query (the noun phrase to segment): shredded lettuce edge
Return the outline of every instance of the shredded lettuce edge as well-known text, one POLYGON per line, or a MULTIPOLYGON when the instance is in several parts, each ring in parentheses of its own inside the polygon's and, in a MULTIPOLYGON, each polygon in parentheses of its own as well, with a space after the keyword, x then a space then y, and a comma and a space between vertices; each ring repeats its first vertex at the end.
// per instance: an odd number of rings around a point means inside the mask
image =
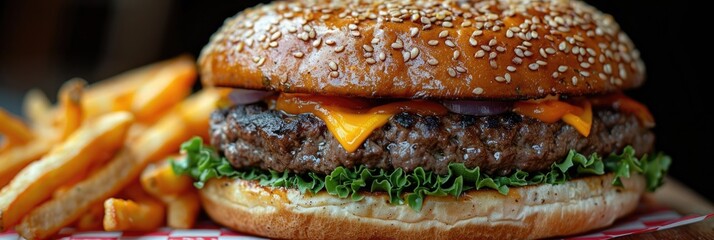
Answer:
POLYGON ((644 175, 647 191, 653 191, 663 184, 663 180, 671 163, 671 158, 663 153, 648 155, 637 158, 634 149, 630 146, 625 147, 621 153, 602 157, 597 154, 587 156, 571 150, 563 161, 552 164, 549 170, 531 173, 518 170, 508 176, 490 176, 481 172, 479 168, 468 168, 462 163, 452 163, 448 165, 448 172, 442 176, 418 167, 409 173, 400 168, 392 170, 369 169, 363 165, 352 168, 338 167, 327 175, 313 173, 299 174, 254 168, 238 169, 233 168, 227 159, 219 155, 212 147, 205 145, 200 137, 195 137, 181 144, 181 150, 186 156, 184 161, 171 161, 173 171, 178 174, 187 175, 193 178, 195 187, 202 188, 208 180, 215 178, 235 178, 258 181, 263 186, 295 188, 304 194, 308 192, 314 194, 324 190, 329 194, 341 198, 349 198, 355 201, 361 200, 364 192, 384 192, 388 194, 390 203, 397 205, 406 204, 415 211, 420 211, 426 196, 452 196, 457 198, 468 190, 493 189, 504 195, 508 194, 509 188, 541 184, 561 184, 574 178, 614 173, 613 185, 623 187, 622 178, 628 178, 634 173, 644 175))

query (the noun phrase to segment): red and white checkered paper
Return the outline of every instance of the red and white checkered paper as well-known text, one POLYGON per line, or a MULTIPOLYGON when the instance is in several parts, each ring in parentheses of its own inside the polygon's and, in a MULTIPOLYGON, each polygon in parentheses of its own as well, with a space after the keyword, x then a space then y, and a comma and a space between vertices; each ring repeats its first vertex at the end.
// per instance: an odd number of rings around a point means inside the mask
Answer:
MULTIPOLYGON (((218 226, 210 222, 199 223, 194 229, 188 230, 180 230, 167 228, 163 228, 153 232, 77 232, 70 228, 63 229, 56 237, 57 239, 76 240, 107 240, 130 239, 153 240, 240 240, 263 239, 263 238, 235 232, 218 226)), ((673 211, 666 208, 652 208, 640 207, 636 212, 625 218, 617 221, 614 225, 607 229, 597 231, 578 236, 572 236, 564 239, 573 240, 601 240, 635 234, 662 230, 702 221, 709 218, 714 217, 714 213, 699 216, 695 215, 683 216, 673 211)), ((15 232, 11 232, 0 233, 0 240, 11 240, 22 239, 15 232)))

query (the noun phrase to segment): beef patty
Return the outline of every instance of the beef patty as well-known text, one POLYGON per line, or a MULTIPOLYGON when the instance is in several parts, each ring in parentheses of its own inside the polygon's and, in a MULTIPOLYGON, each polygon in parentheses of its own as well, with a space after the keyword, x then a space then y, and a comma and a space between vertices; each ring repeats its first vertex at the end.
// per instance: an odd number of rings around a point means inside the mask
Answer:
POLYGON ((608 109, 595 109, 590 137, 581 136, 573 127, 562 122, 546 123, 510 112, 492 116, 480 117, 451 113, 441 116, 424 116, 408 113, 401 113, 394 116, 383 127, 376 129, 356 151, 348 153, 333 136, 322 120, 311 114, 292 115, 267 108, 265 104, 258 104, 242 105, 214 112, 211 118, 211 142, 236 168, 251 167, 281 171, 329 173, 338 166, 352 167, 363 164, 370 168, 394 169, 399 167, 409 172, 418 167, 444 174, 449 163, 463 163, 469 167, 480 167, 485 173, 497 175, 506 174, 518 169, 529 172, 548 169, 552 163, 562 161, 572 149, 584 154, 597 153, 605 155, 621 151, 626 145, 632 145, 638 154, 648 153, 653 149, 654 135, 648 128, 641 125, 635 116, 608 109))

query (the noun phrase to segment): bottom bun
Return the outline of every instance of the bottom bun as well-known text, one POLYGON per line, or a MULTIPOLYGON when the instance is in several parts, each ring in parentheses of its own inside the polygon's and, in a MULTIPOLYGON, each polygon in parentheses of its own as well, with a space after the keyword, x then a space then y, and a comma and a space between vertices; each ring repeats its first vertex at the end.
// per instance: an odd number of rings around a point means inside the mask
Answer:
POLYGON ((216 179, 209 181, 201 191, 201 196, 204 207, 211 218, 218 223, 238 231, 274 238, 289 239, 527 239, 569 235, 580 233, 610 225, 614 220, 635 210, 645 186, 644 178, 638 174, 623 180, 624 188, 612 186, 613 174, 582 178, 558 185, 549 184, 512 188, 507 196, 492 190, 470 191, 458 198, 448 197, 426 197, 422 210, 417 212, 405 205, 393 205, 389 203, 387 194, 365 193, 362 201, 334 197, 323 191, 316 195, 302 194, 294 189, 263 187, 256 182, 236 179, 216 179))

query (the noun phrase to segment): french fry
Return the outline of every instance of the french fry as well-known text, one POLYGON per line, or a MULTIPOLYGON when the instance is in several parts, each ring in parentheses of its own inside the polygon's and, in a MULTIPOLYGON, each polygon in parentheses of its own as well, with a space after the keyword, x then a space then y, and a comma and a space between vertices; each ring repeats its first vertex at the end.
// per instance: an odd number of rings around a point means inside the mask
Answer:
POLYGON ((149 165, 145 168, 140 177, 140 183, 145 191, 155 197, 160 198, 164 196, 176 196, 192 188, 192 184, 193 180, 189 177, 185 175, 177 175, 172 169, 168 159, 163 160, 165 161, 149 165))
POLYGON ((166 109, 176 104, 189 95, 190 92, 197 75, 194 61, 188 57, 179 57, 163 68, 158 71, 152 79, 138 89, 134 95, 132 100, 131 111, 135 113, 138 121, 150 122, 157 119, 158 113, 165 112, 166 109))
POLYGON ((167 226, 179 229, 189 229, 193 227, 200 211, 200 202, 198 194, 195 189, 189 189, 189 190, 173 198, 165 200, 167 207, 167 211, 166 215, 167 219, 167 226))
POLYGON ((11 147, 0 153, 0 187, 4 186, 12 180, 17 173, 30 163, 40 158, 48 152, 52 147, 54 143, 53 139, 43 138, 39 138, 26 144, 11 147))
POLYGON ((165 216, 165 207, 157 200, 147 195, 138 184, 133 184, 125 189, 122 194, 128 197, 129 200, 114 198, 107 199, 104 203, 104 208, 103 227, 105 231, 146 231, 158 228, 163 224, 165 216))
POLYGON ((47 97, 41 90, 37 89, 31 89, 25 96, 23 104, 23 112, 32 124, 33 128, 47 127, 51 125, 51 118, 52 107, 47 97))
POLYGON ((101 155, 119 148, 123 143, 124 138, 133 118, 130 113, 119 112, 105 115, 94 122, 86 124, 69 137, 66 141, 54 148, 41 159, 32 163, 19 172, 11 182, 0 191, 0 232, 8 229, 20 220, 22 216, 31 211, 37 205, 51 196, 55 189, 61 186, 78 173, 85 170, 92 160, 101 155))
POLYGON ((69 136, 81 125, 82 119, 82 114, 81 101, 84 87, 87 83, 83 80, 79 79, 72 79, 64 84, 61 88, 59 94, 60 114, 58 118, 60 124, 59 129, 60 139, 65 139, 69 136))
POLYGON ((77 230, 82 231, 94 231, 103 230, 104 208, 103 202, 98 204, 95 204, 90 207, 88 211, 81 215, 81 217, 77 220, 76 225, 77 230))
POLYGON ((177 159, 177 155, 166 159, 158 163, 151 164, 145 168, 140 177, 140 182, 144 190, 167 205, 167 225, 173 228, 186 229, 192 227, 200 210, 200 203, 197 194, 192 186, 192 179, 185 175, 177 175, 172 169, 169 160, 174 159, 181 161, 186 159, 177 159))
POLYGON ((34 135, 31 129, 19 118, 6 111, 6 110, 0 107, 0 134, 4 134, 5 137, 11 142, 24 143, 28 142, 34 138, 34 135))
POLYGON ((56 198, 49 200, 25 216, 16 228, 19 234, 27 239, 43 239, 51 236, 62 228, 74 222, 95 203, 100 202, 115 195, 123 188, 137 178, 143 169, 148 163, 159 160, 177 151, 182 141, 207 129, 192 128, 197 124, 201 126, 207 125, 209 116, 215 107, 216 102, 222 92, 214 89, 205 89, 183 101, 173 110, 165 115, 156 123, 145 131, 143 135, 131 142, 102 168, 78 184, 68 192, 56 198), (194 109, 190 122, 183 118, 180 109, 194 109))
POLYGON ((154 76, 159 71, 174 59, 156 63, 128 71, 88 86, 83 97, 82 107, 85 119, 89 119, 114 111, 129 111, 131 106, 130 104, 134 94, 139 87, 154 76))

